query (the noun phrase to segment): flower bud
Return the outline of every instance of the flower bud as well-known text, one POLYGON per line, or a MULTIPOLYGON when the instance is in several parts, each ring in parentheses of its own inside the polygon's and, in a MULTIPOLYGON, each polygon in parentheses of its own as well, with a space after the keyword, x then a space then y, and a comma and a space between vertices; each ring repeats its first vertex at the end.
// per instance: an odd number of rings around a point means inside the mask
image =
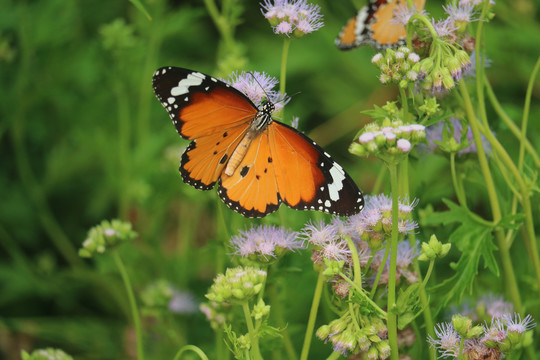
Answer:
POLYGON ((466 337, 472 326, 472 320, 466 317, 459 314, 456 314, 452 316, 452 325, 459 335, 466 338, 466 337))

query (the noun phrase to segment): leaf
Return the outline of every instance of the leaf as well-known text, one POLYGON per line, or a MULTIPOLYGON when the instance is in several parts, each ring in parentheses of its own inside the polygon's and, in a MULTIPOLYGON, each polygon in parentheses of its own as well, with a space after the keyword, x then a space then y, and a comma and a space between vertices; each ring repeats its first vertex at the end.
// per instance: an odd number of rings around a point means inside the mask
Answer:
MULTIPOLYGON (((493 242, 494 238, 492 233, 497 226, 483 219, 469 210, 446 199, 443 202, 448 206, 450 210, 445 212, 435 214, 426 219, 426 223, 431 224, 442 224, 446 225, 454 223, 460 224, 449 237, 449 242, 453 243, 460 250, 462 254, 458 262, 453 267, 456 272, 453 276, 434 288, 437 292, 445 294, 438 309, 440 309, 452 300, 460 300, 466 290, 472 291, 472 287, 480 265, 480 260, 484 261, 484 267, 489 269, 495 275, 499 276, 499 269, 493 252, 498 249, 493 242)), ((507 221, 518 219, 513 218, 507 221)))
POLYGON ((129 0, 140 12, 144 14, 149 21, 153 20, 149 13, 144 6, 139 0, 129 0))
POLYGON ((502 217, 502 218, 496 226, 505 229, 517 230, 520 226, 521 227, 524 221, 525 217, 523 213, 519 213, 515 214, 510 214, 502 217))
POLYGON ((422 311, 420 304, 419 290, 420 290, 421 283, 414 283, 408 287, 405 291, 400 291, 398 298, 396 302, 398 318, 398 328, 402 330, 419 315, 422 311))

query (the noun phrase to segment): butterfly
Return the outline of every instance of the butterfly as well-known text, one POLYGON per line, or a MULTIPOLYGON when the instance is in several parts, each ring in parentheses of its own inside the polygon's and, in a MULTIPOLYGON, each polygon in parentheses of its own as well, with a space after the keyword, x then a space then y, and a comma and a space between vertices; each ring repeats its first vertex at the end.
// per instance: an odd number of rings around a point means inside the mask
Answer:
MULTIPOLYGON (((364 45, 369 45, 374 47, 378 50, 389 48, 396 48, 406 43, 406 28, 401 24, 391 21, 398 7, 407 5, 405 0, 371 0, 369 4, 360 9, 357 15, 348 21, 348 22, 335 40, 336 46, 342 50, 349 50, 364 45)), ((426 0, 414 0, 414 6, 418 11, 422 11, 426 0)))
POLYGON ((294 209, 305 210, 315 210, 342 216, 348 216, 360 212, 364 205, 363 196, 350 176, 317 144, 294 128, 273 119, 271 114, 275 104, 265 99, 259 108, 245 95, 225 82, 196 71, 174 67, 162 67, 153 74, 153 89, 158 99, 166 109, 180 135, 191 142, 183 154, 179 170, 184 182, 200 190, 210 190, 218 183, 218 194, 229 208, 247 217, 262 217, 277 210, 282 202, 294 209))

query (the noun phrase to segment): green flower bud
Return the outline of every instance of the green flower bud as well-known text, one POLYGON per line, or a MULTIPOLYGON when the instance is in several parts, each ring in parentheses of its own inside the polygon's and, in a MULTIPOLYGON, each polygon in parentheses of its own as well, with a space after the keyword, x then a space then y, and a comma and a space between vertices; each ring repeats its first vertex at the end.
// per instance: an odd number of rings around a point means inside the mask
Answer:
POLYGON ((388 341, 386 340, 384 340, 374 345, 377 349, 379 354, 379 359, 382 360, 387 359, 391 354, 391 348, 388 341))
POLYGON ((368 154, 368 152, 365 146, 356 142, 353 142, 349 147, 349 152, 354 155, 359 156, 364 156, 368 154))
POLYGON ((331 329, 330 326, 326 325, 322 325, 316 332, 316 335, 319 339, 324 340, 327 338, 330 333, 331 329))
POLYGON ((467 333, 471 330, 472 324, 472 320, 466 317, 459 314, 456 314, 452 316, 452 323, 454 328, 461 337, 467 338, 467 333))
POLYGON ((367 359, 370 360, 376 360, 379 358, 379 354, 377 349, 375 346, 371 346, 367 353, 367 359))
POLYGON ((264 317, 268 315, 270 311, 270 305, 266 305, 264 301, 261 298, 258 303, 254 306, 252 313, 252 316, 256 319, 254 320, 259 320, 264 317))
POLYGON ((138 235, 134 230, 133 232, 131 223, 118 220, 109 221, 105 220, 100 223, 89 230, 87 237, 83 242, 82 247, 79 251, 79 256, 84 257, 91 257, 94 255, 104 253, 107 248, 111 248, 120 244, 134 239, 138 235))
POLYGON ((477 338, 483 334, 484 330, 482 326, 478 325, 473 327, 467 332, 466 338, 470 338, 469 339, 473 338, 477 338))
POLYGON ((41 349, 35 350, 30 354, 23 350, 21 353, 22 360, 48 360, 52 359, 57 360, 74 360, 71 356, 67 354, 63 351, 59 349, 49 348, 41 349))

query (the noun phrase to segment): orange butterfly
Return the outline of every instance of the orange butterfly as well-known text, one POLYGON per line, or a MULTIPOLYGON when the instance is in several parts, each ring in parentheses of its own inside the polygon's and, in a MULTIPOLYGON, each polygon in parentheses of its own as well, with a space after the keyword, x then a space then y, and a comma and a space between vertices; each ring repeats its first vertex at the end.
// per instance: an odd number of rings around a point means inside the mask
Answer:
POLYGON ((173 67, 162 67, 155 72, 153 78, 153 88, 157 97, 168 112, 179 134, 185 139, 192 140, 182 157, 180 171, 184 182, 201 190, 211 190, 218 181, 218 194, 228 207, 247 217, 262 217, 277 210, 282 201, 293 209, 321 211, 342 216, 348 216, 360 212, 364 204, 363 196, 350 176, 322 149, 313 141, 293 128, 272 119, 273 103, 265 99, 258 109, 249 98, 233 87, 213 77, 191 70, 173 67))
MULTIPOLYGON (((346 25, 335 40, 336 46, 342 50, 349 50, 364 45, 369 45, 374 47, 379 50, 391 47, 394 48, 405 44, 406 36, 406 30, 404 26, 392 20, 396 11, 401 6, 406 6, 406 0, 371 0, 370 4, 362 8, 354 18, 350 19, 346 25)), ((418 11, 422 11, 426 0, 414 0, 414 6, 418 11)))

